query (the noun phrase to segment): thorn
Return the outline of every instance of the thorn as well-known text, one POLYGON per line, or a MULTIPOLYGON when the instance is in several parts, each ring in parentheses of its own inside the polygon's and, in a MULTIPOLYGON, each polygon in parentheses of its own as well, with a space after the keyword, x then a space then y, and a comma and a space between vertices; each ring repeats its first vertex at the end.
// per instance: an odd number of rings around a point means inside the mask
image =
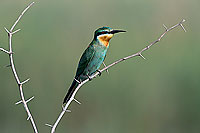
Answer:
MULTIPOLYGON (((34 100, 34 96, 32 96, 32 97, 25 101, 27 103, 31 101, 33 98, 34 100)), ((14 104, 17 105, 23 102, 22 101, 22 100, 19 101, 14 104)))
POLYGON ((50 124, 46 123, 45 125, 49 127, 54 127, 50 124))
MULTIPOLYGON (((107 67, 105 63, 103 62, 104 67, 107 67)), ((107 70, 106 68, 106 72, 109 74, 108 68, 107 70)))
POLYGON ((11 67, 10 63, 9 65, 5 65, 4 67, 11 67))
POLYGON ((163 27, 167 30, 168 30, 167 26, 164 24, 163 23, 163 27))
POLYGON ((62 107, 63 111, 67 112, 71 112, 71 110, 65 110, 63 104, 62 107))
POLYGON ((0 48, 1 51, 6 53, 9 54, 10 54, 10 52, 2 48, 0 48))
POLYGON ((26 103, 30 102, 33 98, 34 100, 34 96, 33 96, 27 100, 26 99, 26 103))
POLYGON ((72 111, 70 110, 63 110, 66 112, 70 113, 72 111))
POLYGON ((146 59, 140 52, 139 56, 146 60, 146 59))
POLYGON ((106 68, 106 72, 109 74, 108 68, 107 70, 106 68))
POLYGON ((104 67, 106 67, 106 64, 103 62, 104 67))
POLYGON ((23 102, 22 101, 22 100, 19 101, 14 104, 17 105, 23 102))
POLYGON ((11 33, 14 34, 21 30, 22 29, 19 29, 17 30, 11 33))
POLYGON ((73 100, 79 104, 81 104, 79 101, 74 98, 73 100))
POLYGON ((31 116, 28 116, 27 121, 29 120, 31 116))
POLYGON ((81 84, 81 82, 75 78, 74 79, 77 83, 81 84))
POLYGON ((9 34, 10 34, 10 31, 5 27, 4 26, 5 31, 9 34))
POLYGON ((20 85, 22 85, 29 81, 30 79, 30 78, 20 83, 20 85))
POLYGON ((183 24, 180 24, 181 27, 184 31, 185 33, 186 31, 184 27, 183 24))

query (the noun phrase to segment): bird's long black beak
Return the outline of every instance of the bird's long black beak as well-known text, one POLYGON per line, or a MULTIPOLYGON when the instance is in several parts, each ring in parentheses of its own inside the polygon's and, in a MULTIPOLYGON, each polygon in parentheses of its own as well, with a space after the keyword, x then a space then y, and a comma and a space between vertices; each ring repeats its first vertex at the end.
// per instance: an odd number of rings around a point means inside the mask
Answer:
POLYGON ((127 32, 123 30, 112 30, 111 33, 113 34, 123 32, 127 32))

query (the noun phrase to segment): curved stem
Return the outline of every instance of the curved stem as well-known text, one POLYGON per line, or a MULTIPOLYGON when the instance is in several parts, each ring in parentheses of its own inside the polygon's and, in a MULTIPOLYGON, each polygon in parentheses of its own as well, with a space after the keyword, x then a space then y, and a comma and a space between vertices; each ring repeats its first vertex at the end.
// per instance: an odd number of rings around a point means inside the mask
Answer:
MULTIPOLYGON (((17 30, 13 32, 13 31, 15 27, 18 23, 24 14, 34 3, 33 1, 32 3, 27 6, 22 12, 15 22, 12 26, 10 30, 5 29, 8 34, 9 40, 9 51, 7 51, 2 48, 0 48, 0 50, 8 54, 9 55, 10 65, 12 71, 19 88, 21 100, 17 103, 23 103, 25 111, 26 111, 28 116, 27 120, 31 119, 30 120, 31 124, 35 133, 38 133, 38 131, 35 123, 31 113, 29 109, 27 104, 30 100, 30 99, 26 101, 24 96, 23 89, 23 84, 27 82, 29 80, 27 80, 23 82, 21 82, 17 73, 15 66, 13 57, 12 42, 12 36, 20 30, 20 29, 17 30)), ((31 100, 33 99, 32 97, 31 100)))

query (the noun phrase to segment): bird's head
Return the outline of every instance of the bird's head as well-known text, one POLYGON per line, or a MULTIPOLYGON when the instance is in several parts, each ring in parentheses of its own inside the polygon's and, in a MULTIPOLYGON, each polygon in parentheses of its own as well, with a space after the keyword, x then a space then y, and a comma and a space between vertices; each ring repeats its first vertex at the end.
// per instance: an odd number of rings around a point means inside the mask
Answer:
POLYGON ((109 27, 100 27, 102 28, 97 29, 94 34, 94 38, 100 41, 103 45, 107 47, 109 45, 109 41, 114 35, 114 34, 122 32, 127 32, 123 30, 115 30, 109 27))

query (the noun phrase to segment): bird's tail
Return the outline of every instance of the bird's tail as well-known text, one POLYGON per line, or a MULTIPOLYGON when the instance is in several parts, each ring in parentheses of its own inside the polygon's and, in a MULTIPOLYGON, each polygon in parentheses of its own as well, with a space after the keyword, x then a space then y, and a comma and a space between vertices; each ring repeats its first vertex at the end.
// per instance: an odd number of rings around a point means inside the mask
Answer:
POLYGON ((74 80, 71 85, 64 99, 63 104, 67 102, 68 100, 69 102, 69 98, 70 99, 72 95, 79 83, 78 82, 74 80))

